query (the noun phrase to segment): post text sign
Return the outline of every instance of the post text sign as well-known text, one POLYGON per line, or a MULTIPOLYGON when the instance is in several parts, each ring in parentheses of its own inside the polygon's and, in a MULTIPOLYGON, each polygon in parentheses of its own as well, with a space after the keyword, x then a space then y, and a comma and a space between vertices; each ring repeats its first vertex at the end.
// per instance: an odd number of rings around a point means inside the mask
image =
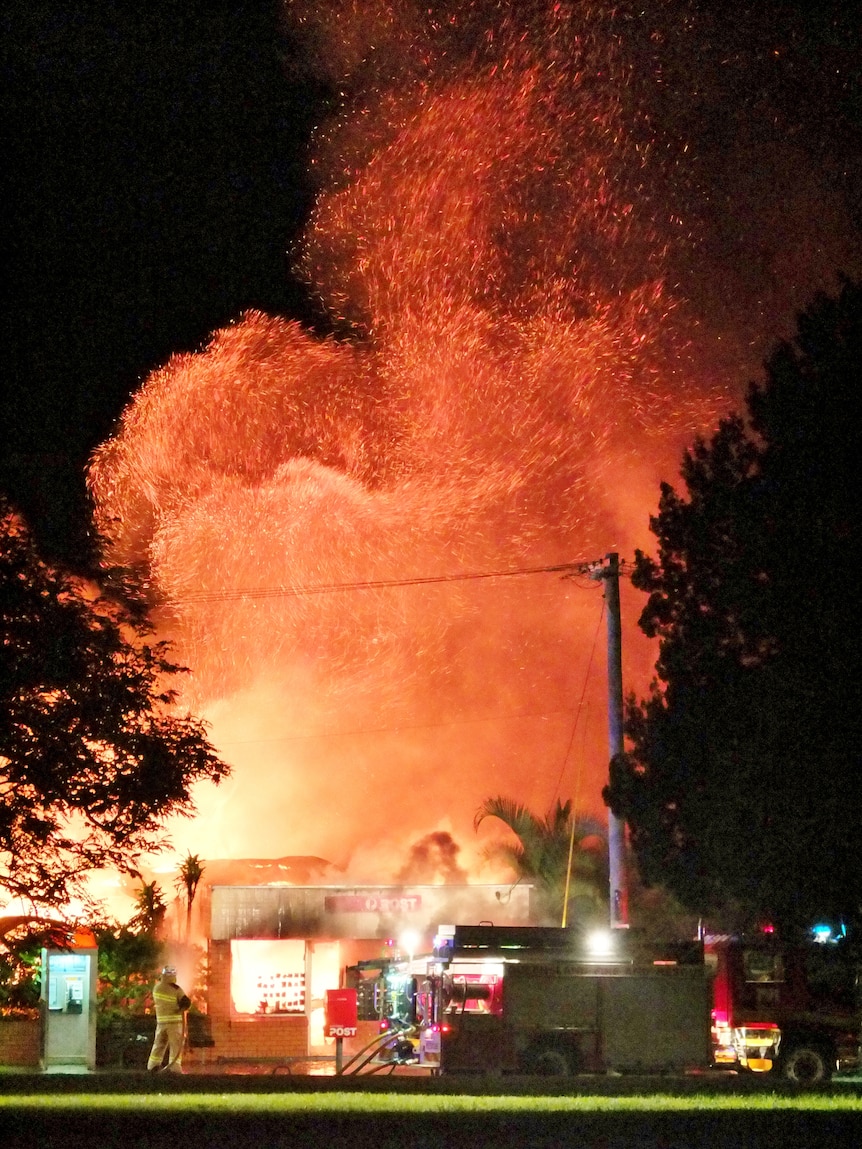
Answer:
POLYGON ((330 895, 325 898, 325 910, 329 913, 408 913, 418 911, 422 906, 422 895, 382 895, 370 893, 368 894, 352 894, 330 895))
POLYGON ((357 1030, 357 993, 356 988, 326 989, 325 1004, 325 1017, 324 1036, 330 1038, 355 1037, 357 1030))

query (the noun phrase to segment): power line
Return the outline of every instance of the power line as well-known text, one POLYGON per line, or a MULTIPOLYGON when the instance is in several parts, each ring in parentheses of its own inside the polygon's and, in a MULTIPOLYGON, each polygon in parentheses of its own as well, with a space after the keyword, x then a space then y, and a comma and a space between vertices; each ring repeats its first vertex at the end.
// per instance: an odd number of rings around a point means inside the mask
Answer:
POLYGON ((429 576, 387 580, 371 580, 352 582, 240 589, 206 592, 167 599, 170 603, 178 605, 226 602, 246 598, 277 598, 358 590, 369 590, 526 576, 541 573, 558 573, 569 577, 579 574, 587 574, 601 565, 601 560, 582 560, 568 563, 485 572, 467 572, 449 575, 429 576))
POLYGON ((447 729, 452 727, 524 722, 542 722, 571 716, 570 707, 548 711, 523 713, 512 711, 504 711, 471 717, 437 721, 419 722, 377 727, 357 727, 341 730, 328 728, 296 734, 265 738, 234 739, 219 742, 220 747, 273 744, 332 739, 383 734, 395 734, 425 730, 447 729))
MULTIPOLYGON (((565 754, 563 758, 557 783, 554 792, 554 796, 559 796, 563 775, 568 762, 582 712, 587 690, 589 684, 598 636, 605 610, 605 604, 603 599, 584 677, 581 695, 576 712, 565 754)), ((573 816, 577 818, 577 802, 579 795, 581 769, 583 762, 582 757, 578 763, 575 781, 573 803, 573 816)))

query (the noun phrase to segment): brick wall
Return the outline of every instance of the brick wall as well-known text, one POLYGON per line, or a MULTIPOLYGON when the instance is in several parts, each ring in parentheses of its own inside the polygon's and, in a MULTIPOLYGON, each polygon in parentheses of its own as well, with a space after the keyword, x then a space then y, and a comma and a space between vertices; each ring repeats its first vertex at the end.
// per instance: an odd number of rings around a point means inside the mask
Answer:
POLYGON ((31 1019, 9 1018, 0 1017, 0 1065, 27 1067, 40 1065, 40 1045, 41 1023, 38 1018, 31 1019))
POLYGON ((229 1019, 212 1018, 212 1031, 215 1044, 212 1054, 218 1058, 230 1058, 276 1060, 282 1058, 304 1058, 308 1053, 307 1018, 303 1015, 288 1015, 281 1017, 266 1016, 229 1019))
POLYGON ((230 989, 231 954, 229 941, 210 941, 208 949, 207 978, 207 1012, 215 1019, 226 1019, 230 1017, 231 1010, 230 989))

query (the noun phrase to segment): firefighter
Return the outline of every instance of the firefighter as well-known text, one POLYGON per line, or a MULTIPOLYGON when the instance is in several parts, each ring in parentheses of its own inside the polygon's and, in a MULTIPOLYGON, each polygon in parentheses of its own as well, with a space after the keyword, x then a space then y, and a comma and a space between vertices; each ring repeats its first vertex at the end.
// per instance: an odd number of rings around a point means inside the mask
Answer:
POLYGON ((167 1049, 170 1059, 164 1069, 169 1072, 182 1073, 182 1055, 184 1039, 184 1012, 190 1007, 191 1001, 176 981, 176 969, 171 966, 164 966, 159 980, 154 986, 152 992, 156 1016, 156 1031, 147 1066, 148 1072, 157 1072, 161 1067, 167 1049))

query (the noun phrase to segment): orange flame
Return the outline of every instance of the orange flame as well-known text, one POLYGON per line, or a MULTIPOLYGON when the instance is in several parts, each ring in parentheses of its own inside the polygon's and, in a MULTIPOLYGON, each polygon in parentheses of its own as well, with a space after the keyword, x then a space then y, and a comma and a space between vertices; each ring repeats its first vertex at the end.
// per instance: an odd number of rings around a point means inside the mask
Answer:
MULTIPOLYGON (((236 768, 228 785, 199 794, 200 817, 176 832, 182 848, 220 857, 315 854, 352 867, 352 876, 383 880, 403 867, 407 843, 430 833, 455 833, 466 865, 476 853, 470 821, 482 799, 508 792, 541 810, 574 792, 595 812, 607 767, 603 659, 590 660, 600 617, 599 594, 551 575, 409 586, 420 577, 551 565, 644 545, 661 469, 672 471, 684 438, 713 419, 721 393, 682 382, 689 364, 685 309, 662 281, 665 249, 643 190, 650 168, 642 123, 626 120, 623 73, 614 56, 581 33, 564 4, 531 30, 510 16, 491 34, 466 36, 472 51, 453 52, 451 29, 423 30, 388 6, 362 4, 363 15, 393 53, 405 46, 412 83, 392 90, 375 73, 376 106, 355 102, 329 136, 341 159, 332 188, 320 193, 304 244, 302 268, 332 312, 353 325, 349 340, 321 339, 282 319, 249 313, 195 355, 179 355, 150 377, 125 413, 119 433, 96 452, 90 476, 101 528, 113 536, 113 558, 146 565, 161 601, 159 623, 193 671, 186 700, 205 711, 221 754, 236 768), (350 589, 306 593, 336 583, 350 589)), ((334 32, 343 65, 363 58, 357 5, 336 4, 317 17, 334 32)), ((651 659, 627 612, 628 673, 643 675, 651 659)))

